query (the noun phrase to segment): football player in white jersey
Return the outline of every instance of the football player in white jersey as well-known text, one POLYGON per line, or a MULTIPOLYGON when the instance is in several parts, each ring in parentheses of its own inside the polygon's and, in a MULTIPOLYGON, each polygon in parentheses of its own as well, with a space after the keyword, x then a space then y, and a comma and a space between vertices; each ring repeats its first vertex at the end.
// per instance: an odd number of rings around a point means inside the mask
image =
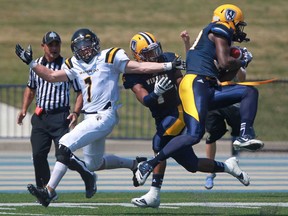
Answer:
MULTIPOLYGON (((59 146, 61 154, 57 159, 50 179, 47 185, 44 189, 39 189, 33 185, 29 184, 28 189, 31 194, 37 197, 40 204, 47 207, 56 195, 55 189, 58 185, 65 174, 68 166, 74 168, 81 176, 85 183, 86 189, 86 197, 90 198, 96 193, 96 175, 93 171, 102 169, 121 168, 119 158, 115 156, 107 157, 107 161, 103 160, 105 141, 106 138, 111 132, 118 121, 117 111, 119 96, 118 80, 121 73, 156 73, 170 70, 173 68, 182 69, 183 62, 180 58, 176 58, 173 62, 158 63, 150 62, 138 62, 130 60, 123 49, 119 48, 111 48, 100 51, 100 40, 90 29, 79 29, 73 35, 71 39, 71 48, 73 53, 73 57, 67 59, 63 68, 55 72, 33 61, 31 45, 26 51, 17 43, 15 51, 21 60, 27 64, 42 78, 50 82, 59 82, 77 79, 81 87, 83 98, 83 104, 84 120, 80 123, 71 131, 62 137, 59 142, 59 146), (83 147, 84 162, 76 157, 73 152, 83 147)), ((135 164, 131 164, 131 170, 134 168, 135 164)))

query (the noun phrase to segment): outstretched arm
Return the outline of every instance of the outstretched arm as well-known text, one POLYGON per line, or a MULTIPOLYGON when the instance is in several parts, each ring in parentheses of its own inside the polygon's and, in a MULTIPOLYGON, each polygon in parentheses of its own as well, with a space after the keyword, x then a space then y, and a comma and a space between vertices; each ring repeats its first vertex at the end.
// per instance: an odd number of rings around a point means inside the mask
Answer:
POLYGON ((59 70, 56 72, 50 69, 49 69, 42 65, 38 64, 37 64, 30 68, 34 71, 35 71, 36 74, 43 79, 49 82, 59 82, 68 81, 68 78, 64 70, 59 70))
POLYGON ((146 74, 157 73, 174 69, 183 70, 185 69, 185 65, 184 60, 183 62, 180 56, 176 58, 171 62, 158 63, 154 62, 139 62, 131 60, 127 62, 125 70, 125 73, 130 74, 128 73, 141 74, 146 74))
POLYGON ((40 77, 45 80, 49 82, 55 82, 68 81, 68 78, 64 70, 60 70, 56 72, 55 74, 53 70, 49 69, 42 65, 36 63, 33 59, 33 54, 31 45, 29 45, 27 50, 24 50, 18 43, 15 48, 15 52, 18 57, 25 63, 40 77))

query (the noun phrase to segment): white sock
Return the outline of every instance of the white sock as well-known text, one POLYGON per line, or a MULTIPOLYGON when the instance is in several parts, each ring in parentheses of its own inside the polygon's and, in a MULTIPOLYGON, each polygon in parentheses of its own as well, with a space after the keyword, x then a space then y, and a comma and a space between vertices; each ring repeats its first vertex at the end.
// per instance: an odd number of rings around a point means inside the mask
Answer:
POLYGON ((62 163, 57 161, 56 162, 52 172, 50 179, 47 185, 50 187, 55 190, 58 185, 65 174, 67 170, 68 167, 62 163))
POLYGON ((137 167, 137 163, 135 163, 134 162, 135 160, 119 157, 115 155, 105 155, 103 156, 104 162, 104 169, 111 169, 122 168, 126 168, 131 169, 131 170, 135 168, 135 167, 134 163, 137 167))
POLYGON ((151 186, 149 192, 147 194, 152 196, 156 198, 159 197, 160 197, 160 191, 161 189, 157 187, 151 186))

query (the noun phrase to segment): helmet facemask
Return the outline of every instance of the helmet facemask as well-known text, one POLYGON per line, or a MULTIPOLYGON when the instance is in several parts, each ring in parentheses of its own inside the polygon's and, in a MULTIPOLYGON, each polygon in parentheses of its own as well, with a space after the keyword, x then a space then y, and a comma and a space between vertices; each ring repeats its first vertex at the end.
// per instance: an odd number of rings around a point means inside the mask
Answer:
POLYGON ((94 41, 93 38, 89 37, 79 37, 72 41, 72 50, 75 56, 79 61, 80 59, 87 63, 89 63, 99 52, 100 48, 99 44, 99 40, 94 41))
POLYGON ((144 48, 140 51, 139 55, 141 59, 141 60, 149 62, 158 62, 159 58, 162 54, 163 52, 161 46, 162 45, 158 42, 154 43, 152 43, 147 46, 149 47, 144 48))
POLYGON ((244 32, 244 28, 247 24, 244 22, 240 22, 236 24, 234 22, 235 30, 233 37, 233 41, 241 43, 241 42, 246 41, 244 42, 248 42, 251 40, 245 36, 247 36, 248 35, 244 32))

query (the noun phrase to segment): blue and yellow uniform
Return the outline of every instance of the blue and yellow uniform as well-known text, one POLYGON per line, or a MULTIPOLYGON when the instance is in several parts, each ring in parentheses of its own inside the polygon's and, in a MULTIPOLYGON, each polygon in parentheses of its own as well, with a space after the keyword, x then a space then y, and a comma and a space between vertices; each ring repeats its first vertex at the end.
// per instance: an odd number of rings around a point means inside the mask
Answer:
MULTIPOLYGON (((123 74, 123 84, 126 89, 133 88, 134 85, 141 84, 145 90, 146 89, 149 94, 153 92, 156 79, 157 75, 159 79, 164 76, 167 76, 174 86, 157 99, 154 100, 153 103, 149 104, 148 107, 151 112, 152 116, 155 120, 156 127, 157 131, 154 137, 153 142, 153 150, 156 152, 160 151, 164 146, 171 138, 180 134, 183 130, 185 126, 184 124, 182 106, 180 105, 180 101, 177 90, 176 83, 177 78, 173 69, 169 71, 156 74, 123 74)), ((159 62, 167 62, 171 61, 175 58, 175 54, 170 52, 164 52, 159 58, 159 62)))
MULTIPOLYGON (((164 76, 166 76, 171 80, 174 87, 169 90, 157 99, 152 104, 146 105, 150 110, 153 118, 155 119, 156 128, 156 132, 153 138, 153 151, 156 153, 160 151, 171 139, 181 134, 185 127, 183 116, 183 111, 177 90, 176 81, 180 76, 176 76, 175 70, 172 70, 164 72, 155 74, 123 74, 123 84, 126 89, 133 88, 133 86, 137 84, 141 84, 145 88, 149 94, 153 92, 156 79, 157 75, 159 79, 164 76)), ((196 166, 198 158, 191 147, 188 148, 172 156, 178 163, 188 170, 192 171, 191 168, 196 166)), ((169 62, 174 60, 176 56, 175 53, 165 52, 159 58, 158 62, 169 62)))
MULTIPOLYGON (((252 127, 257 112, 258 92, 256 88, 249 86, 242 86, 238 85, 230 86, 226 86, 222 88, 218 84, 218 79, 221 75, 219 71, 214 64, 214 60, 217 60, 215 43, 210 40, 208 35, 211 33, 227 40, 230 46, 233 39, 233 30, 226 23, 216 22, 212 22, 201 31, 198 37, 193 45, 187 53, 186 64, 186 73, 179 86, 179 95, 182 103, 184 115, 184 119, 187 129, 187 134, 180 135, 174 139, 162 150, 161 154, 157 157, 161 160, 168 158, 180 150, 189 146, 199 143, 205 132, 205 122, 208 111, 228 106, 236 103, 241 102, 240 112, 241 116, 241 123, 244 121, 248 128, 252 127), (217 89, 217 94, 214 93, 217 89)), ((250 133, 246 128, 240 128, 243 129, 243 133, 250 133)))

